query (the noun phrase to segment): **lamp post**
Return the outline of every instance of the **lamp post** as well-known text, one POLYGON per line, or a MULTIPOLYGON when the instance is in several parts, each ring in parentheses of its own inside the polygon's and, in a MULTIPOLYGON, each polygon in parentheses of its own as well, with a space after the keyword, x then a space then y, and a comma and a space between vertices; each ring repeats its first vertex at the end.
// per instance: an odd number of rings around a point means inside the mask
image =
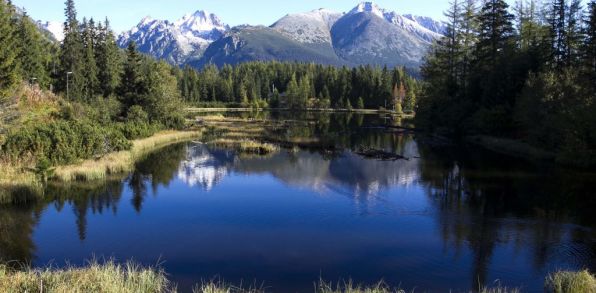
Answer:
POLYGON ((73 72, 68 72, 66 73, 67 81, 67 100, 71 100, 69 98, 69 77, 72 73, 73 75, 73 72))

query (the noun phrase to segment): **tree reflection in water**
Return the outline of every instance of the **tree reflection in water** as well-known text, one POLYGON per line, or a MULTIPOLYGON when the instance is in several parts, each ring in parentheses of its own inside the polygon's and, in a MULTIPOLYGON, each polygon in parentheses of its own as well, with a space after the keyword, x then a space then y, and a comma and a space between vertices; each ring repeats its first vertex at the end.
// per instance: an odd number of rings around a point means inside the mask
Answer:
MULTIPOLYGON (((11 205, 0 205, 0 261, 35 262, 36 244, 32 236, 45 210, 52 206, 59 213, 66 207, 71 208, 76 218, 76 229, 80 241, 86 241, 88 214, 118 213, 122 199, 130 191, 130 203, 137 214, 141 214, 148 195, 158 196, 160 187, 167 188, 174 182, 184 183, 190 187, 198 186, 205 191, 211 192, 229 176, 237 174, 270 176, 292 188, 308 189, 322 195, 339 194, 353 199, 358 216, 370 216, 376 206, 384 204, 389 190, 400 189, 407 193, 409 187, 421 187, 429 204, 427 215, 436 223, 446 254, 452 253, 459 259, 469 250, 471 274, 469 278, 471 289, 491 282, 489 272, 499 246, 512 245, 517 250, 531 251, 531 262, 535 271, 542 272, 558 268, 549 266, 562 263, 572 267, 586 267, 596 271, 596 214, 595 179, 586 175, 581 175, 565 170, 536 166, 467 148, 433 148, 420 143, 411 135, 404 135, 364 127, 386 123, 382 117, 366 115, 301 114, 296 119, 304 122, 279 131, 276 135, 313 138, 330 148, 303 149, 297 152, 284 151, 265 157, 238 156, 230 150, 210 149, 200 144, 180 144, 167 147, 146 157, 127 178, 115 178, 100 182, 48 186, 44 198, 11 205), (351 152, 361 148, 372 148, 404 155, 410 160, 386 161, 365 159, 351 152)), ((269 118, 279 114, 269 114, 269 118)))

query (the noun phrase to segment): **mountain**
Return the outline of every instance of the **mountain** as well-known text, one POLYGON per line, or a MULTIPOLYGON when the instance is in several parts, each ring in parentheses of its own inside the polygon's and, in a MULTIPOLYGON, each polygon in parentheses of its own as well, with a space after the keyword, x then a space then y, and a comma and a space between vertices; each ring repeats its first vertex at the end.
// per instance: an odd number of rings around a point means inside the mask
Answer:
POLYGON ((222 65, 250 61, 290 61, 313 62, 336 65, 348 65, 369 64, 394 66, 399 65, 415 68, 419 67, 428 48, 444 32, 445 24, 428 17, 405 15, 383 9, 371 2, 362 2, 349 12, 341 13, 323 9, 319 9, 303 13, 289 14, 283 17, 269 27, 244 25, 231 29, 220 21, 215 15, 200 11, 174 22, 146 18, 131 30, 122 34, 119 38, 119 45, 124 48, 130 40, 137 42, 140 51, 178 65, 188 64, 199 67, 209 64, 222 65))
POLYGON ((438 34, 443 35, 445 32, 447 27, 447 23, 440 21, 435 20, 429 17, 421 16, 415 16, 411 14, 406 14, 402 16, 404 17, 431 31, 438 34))
POLYGON ((231 29, 225 36, 211 44, 204 53, 203 57, 196 61, 189 62, 189 65, 198 68, 208 64, 213 64, 220 67, 226 64, 234 64, 258 60, 261 61, 283 61, 314 62, 322 64, 335 65, 340 65, 345 64, 334 52, 330 46, 327 50, 316 45, 306 45, 296 41, 286 36, 271 28, 262 26, 242 26, 231 29))
POLYGON ((371 2, 365 2, 360 4, 348 13, 341 17, 332 27, 333 44, 337 53, 341 58, 359 64, 394 65, 401 65, 414 68, 419 66, 430 44, 440 36, 415 22, 394 12, 384 10, 371 2))
POLYGON ((36 24, 39 28, 43 31, 52 39, 56 41, 61 42, 64 38, 64 34, 63 25, 61 22, 55 21, 49 21, 45 22, 37 21, 36 24))
POLYGON ((284 35, 297 41, 302 43, 319 44, 328 44, 331 46, 332 39, 331 34, 331 29, 335 23, 343 14, 324 9, 319 9, 305 13, 289 14, 279 20, 270 27, 284 35))
POLYGON ((141 52, 151 55, 159 59, 163 59, 173 64, 180 65, 187 63, 200 58, 209 45, 214 41, 220 39, 229 28, 229 26, 223 23, 216 15, 203 11, 198 11, 193 14, 189 14, 174 22, 170 22, 166 20, 159 20, 148 17, 144 18, 139 24, 130 30, 121 34, 118 39, 118 45, 123 48, 127 46, 129 42, 134 41, 141 52))

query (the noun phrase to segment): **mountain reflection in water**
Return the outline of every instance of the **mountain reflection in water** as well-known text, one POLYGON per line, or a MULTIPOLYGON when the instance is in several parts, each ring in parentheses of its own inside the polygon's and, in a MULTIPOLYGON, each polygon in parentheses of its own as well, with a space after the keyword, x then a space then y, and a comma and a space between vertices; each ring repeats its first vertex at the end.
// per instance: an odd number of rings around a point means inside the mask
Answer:
MULTIPOLYGON (((222 150, 211 150, 202 144, 193 144, 189 146, 186 160, 182 161, 177 177, 192 187, 198 185, 208 191, 212 189, 230 173, 251 174, 269 174, 290 186, 301 188, 308 188, 319 193, 323 194, 331 190, 355 197, 366 197, 378 195, 380 189, 400 185, 407 186, 412 184, 419 179, 418 172, 418 159, 404 160, 397 164, 393 161, 371 160, 367 159, 346 150, 326 157, 318 153, 306 151, 290 152, 282 151, 269 156, 239 158, 232 151, 222 150)), ((405 155, 409 157, 419 157, 416 146, 411 140, 411 145, 407 149, 405 155)))
MULTIPOLYGON (((333 138, 339 146, 332 151, 284 150, 269 156, 247 156, 223 149, 212 149, 198 143, 172 145, 146 157, 127 178, 64 186, 49 185, 42 199, 0 205, 0 259, 43 265, 81 264, 93 256, 115 257, 120 260, 134 259, 148 266, 165 259, 164 268, 184 292, 196 282, 218 276, 232 283, 263 283, 274 292, 311 292, 313 283, 321 277, 331 281, 352 278, 355 282, 372 283, 382 279, 391 285, 424 291, 466 290, 477 288, 479 284, 491 286, 498 279, 503 286, 520 287, 527 292, 541 292, 544 277, 553 270, 587 268, 596 272, 596 216, 595 177, 521 162, 461 146, 454 148, 431 147, 411 136, 371 130, 343 132, 341 140, 333 138), (366 159, 350 151, 362 145, 399 153, 410 160, 385 161, 366 159)), ((335 118, 326 117, 322 124, 330 128, 342 127, 335 118)), ((370 118, 343 119, 355 129, 370 118)), ((308 131, 314 135, 321 131, 321 123, 308 131)))

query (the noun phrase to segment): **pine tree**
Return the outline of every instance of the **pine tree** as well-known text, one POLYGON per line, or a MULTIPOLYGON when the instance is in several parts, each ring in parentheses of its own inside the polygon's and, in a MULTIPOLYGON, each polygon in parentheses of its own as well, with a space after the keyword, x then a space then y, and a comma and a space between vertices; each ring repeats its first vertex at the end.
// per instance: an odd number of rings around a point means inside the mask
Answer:
POLYGON ((583 49, 583 62, 582 62, 585 67, 587 72, 591 77, 591 81, 592 85, 596 83, 596 1, 592 0, 588 6, 587 16, 585 28, 585 39, 583 49))
POLYGON ((567 18, 566 16, 565 49, 565 65, 570 66, 576 65, 579 60, 580 51, 583 39, 581 23, 583 19, 582 11, 581 2, 580 0, 569 0, 571 1, 568 8, 566 10, 567 18))
POLYGON ((84 71, 85 67, 84 54, 85 50, 79 28, 79 23, 76 17, 76 12, 74 0, 67 0, 65 11, 66 20, 64 24, 64 39, 61 46, 60 57, 60 70, 58 78, 58 88, 67 91, 68 98, 73 99, 80 99, 85 95, 86 80, 84 71))
POLYGON ((459 81, 458 70, 458 65, 462 56, 461 43, 461 36, 460 31, 462 23, 462 15, 461 6, 458 0, 453 0, 450 4, 450 9, 445 14, 448 20, 449 20, 446 31, 446 38, 441 40, 446 52, 447 80, 450 88, 457 88, 459 81))
POLYGON ((96 45, 97 47, 95 51, 98 70, 98 77, 101 93, 106 97, 114 94, 119 84, 122 68, 122 61, 119 52, 119 47, 117 46, 114 34, 110 27, 107 17, 102 27, 100 23, 99 30, 98 41, 96 45))
POLYGON ((512 22, 514 18, 512 14, 508 12, 508 4, 503 0, 487 0, 483 6, 478 17, 479 23, 479 39, 476 47, 477 59, 481 64, 487 60, 492 69, 493 69, 502 53, 512 45, 512 39, 514 31, 512 22))
POLYGON ((83 39, 85 51, 84 52, 84 71, 85 81, 84 92, 84 96, 88 101, 92 100, 95 96, 95 94, 100 92, 98 74, 98 69, 95 57, 95 49, 97 36, 96 33, 96 28, 93 19, 88 22, 83 19, 83 39))
POLYGON ((21 76, 27 81, 39 84, 43 86, 47 86, 49 82, 49 76, 45 66, 47 55, 43 46, 43 39, 37 28, 25 13, 19 20, 18 35, 18 40, 20 47, 18 60, 20 64, 21 76))
POLYGON ((16 29, 13 22, 13 15, 10 11, 11 7, 2 0, 0 3, 0 102, 7 98, 8 95, 16 84, 19 78, 18 71, 18 63, 17 59, 18 53, 17 39, 14 37, 16 29))
POLYGON ((123 108, 125 114, 131 106, 138 105, 142 105, 145 97, 148 91, 146 82, 145 82, 142 70, 142 59, 136 48, 136 44, 134 41, 129 43, 127 50, 127 58, 121 78, 121 83, 118 92, 123 108))
POLYGON ((285 91, 286 99, 286 106, 289 108, 299 108, 300 90, 295 74, 293 74, 286 88, 286 93, 285 91))
POLYGON ((465 93, 467 93, 469 75, 471 70, 474 50, 474 47, 478 40, 478 22, 476 16, 478 12, 477 4, 477 0, 465 0, 461 15, 461 22, 459 35, 461 49, 461 59, 458 68, 458 70, 461 76, 461 90, 465 93))

